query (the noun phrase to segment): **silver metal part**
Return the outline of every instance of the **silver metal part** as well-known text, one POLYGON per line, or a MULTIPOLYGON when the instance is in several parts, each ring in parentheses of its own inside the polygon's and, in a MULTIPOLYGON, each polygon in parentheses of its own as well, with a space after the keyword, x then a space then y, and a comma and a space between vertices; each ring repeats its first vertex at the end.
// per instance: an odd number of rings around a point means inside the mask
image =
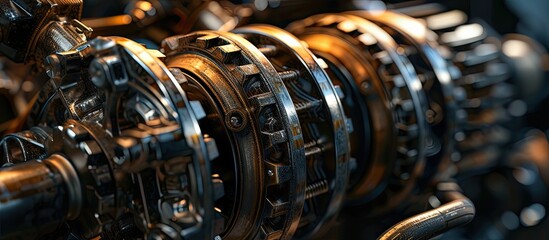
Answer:
MULTIPOLYGON (((513 140, 521 143, 523 120, 542 125, 533 111, 549 100, 547 53, 538 43, 519 35, 499 36, 484 22, 469 22, 464 12, 444 10, 443 5, 410 3, 386 4, 381 1, 252 1, 138 0, 120 5, 121 15, 78 21, 83 6, 81 0, 12 0, 0 2, 0 51, 8 58, 33 64, 28 67, 47 79, 33 105, 17 112, 21 114, 9 124, 0 123, 0 130, 8 132, 0 141, 0 239, 156 239, 160 240, 199 239, 269 239, 371 238, 391 226, 379 239, 428 239, 470 222, 476 213, 475 207, 452 179, 463 181, 499 166, 502 179, 512 179, 528 187, 527 181, 538 168, 516 170, 518 165, 535 162, 542 166, 543 137, 539 134, 517 154, 513 140), (93 31, 123 35, 108 37, 92 36, 93 31), (247 22, 267 21, 277 26, 258 24, 243 26, 247 22), (353 6, 364 10, 347 11, 353 6), (160 46, 159 51, 145 46, 160 46), (517 165, 522 158, 532 158, 517 165), (278 28, 294 21, 284 29, 278 28)), ((14 91, 31 87, 22 85, 5 87, 14 91)), ((511 189, 496 188, 497 195, 511 189)), ((103 10, 100 4, 92 15, 103 10)))

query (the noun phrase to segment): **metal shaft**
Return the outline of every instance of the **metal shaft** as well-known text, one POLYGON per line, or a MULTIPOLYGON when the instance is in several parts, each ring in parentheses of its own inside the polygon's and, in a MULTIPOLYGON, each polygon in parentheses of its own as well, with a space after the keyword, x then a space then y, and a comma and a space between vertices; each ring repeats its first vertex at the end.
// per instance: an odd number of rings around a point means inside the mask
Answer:
POLYGON ((79 212, 78 205, 75 201, 79 197, 75 197, 75 193, 80 194, 78 178, 74 179, 75 175, 74 171, 66 159, 58 155, 54 155, 42 161, 38 161, 34 160, 0 169, 0 239, 11 239, 18 238, 32 239, 37 238, 33 234, 41 234, 53 232, 62 224, 64 220, 75 217, 79 212), (67 183, 68 179, 72 179, 72 183, 67 183))

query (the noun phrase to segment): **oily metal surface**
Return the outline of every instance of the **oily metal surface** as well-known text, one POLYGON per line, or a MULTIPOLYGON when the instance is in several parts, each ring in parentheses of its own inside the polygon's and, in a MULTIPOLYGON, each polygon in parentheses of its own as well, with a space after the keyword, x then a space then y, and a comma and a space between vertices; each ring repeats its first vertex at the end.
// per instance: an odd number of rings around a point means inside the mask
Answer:
MULTIPOLYGON (((397 156, 394 160, 394 167, 387 170, 386 175, 376 179, 391 178, 396 179, 389 182, 386 190, 378 189, 379 185, 373 187, 366 181, 368 176, 358 176, 362 179, 355 188, 356 194, 351 191, 350 199, 361 200, 374 198, 383 192, 383 196, 377 199, 384 199, 391 195, 391 200, 380 200, 389 206, 376 208, 375 212, 382 212, 393 207, 407 196, 412 189, 415 181, 424 168, 425 160, 425 136, 430 133, 425 116, 427 100, 420 81, 411 64, 402 50, 388 33, 373 23, 359 17, 342 14, 330 14, 314 16, 292 25, 288 28, 308 43, 315 52, 320 52, 312 46, 319 46, 312 39, 313 34, 321 34, 325 35, 336 34, 347 40, 346 44, 350 44, 356 53, 363 55, 367 63, 377 69, 375 73, 379 76, 383 92, 388 95, 390 108, 393 113, 394 129, 397 156), (388 194, 393 191, 399 194, 388 194)), ((332 49, 324 48, 324 55, 330 55, 332 49)), ((375 162, 379 162, 383 160, 371 159, 375 162)), ((349 72, 355 69, 348 69, 349 72)))
POLYGON ((298 217, 305 192, 305 157, 303 137, 295 109, 288 93, 275 69, 257 48, 240 36, 230 33, 208 32, 199 32, 186 36, 169 38, 164 41, 163 50, 167 57, 168 66, 177 68, 191 76, 189 82, 196 85, 213 94, 210 105, 217 105, 218 113, 227 126, 227 133, 233 141, 233 155, 223 156, 226 160, 235 162, 235 170, 227 170, 234 173, 237 180, 234 185, 236 189, 226 189, 226 191, 236 191, 233 206, 230 212, 225 212, 228 221, 221 237, 232 239, 248 237, 272 238, 286 238, 294 234, 288 230, 298 217))
POLYGON ((298 111, 306 145, 305 151, 308 168, 307 173, 306 208, 310 210, 304 212, 296 237, 308 237, 317 232, 333 219, 341 204, 347 185, 349 169, 349 141, 348 132, 352 130, 350 122, 345 116, 338 94, 328 76, 324 71, 317 58, 295 37, 284 30, 275 27, 264 25, 253 25, 253 26, 236 29, 235 32, 240 33, 256 46, 271 49, 268 53, 268 58, 278 70, 281 76, 285 76, 284 83, 289 90, 294 105, 298 111))

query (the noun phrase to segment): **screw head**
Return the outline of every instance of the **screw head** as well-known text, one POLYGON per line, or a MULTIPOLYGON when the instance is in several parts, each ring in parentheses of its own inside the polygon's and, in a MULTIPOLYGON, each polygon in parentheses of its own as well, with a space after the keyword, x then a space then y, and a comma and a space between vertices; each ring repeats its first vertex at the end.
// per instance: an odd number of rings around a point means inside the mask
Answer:
POLYGON ((240 109, 233 109, 228 112, 225 119, 225 123, 228 129, 235 132, 239 132, 246 128, 248 121, 245 114, 245 111, 240 109))
POLYGON ((365 95, 369 94, 372 89, 372 87, 369 81, 367 80, 360 82, 360 87, 359 89, 361 93, 365 95))
POLYGON ((231 125, 236 128, 240 127, 242 124, 242 119, 240 119, 240 118, 236 116, 232 116, 230 119, 231 125))

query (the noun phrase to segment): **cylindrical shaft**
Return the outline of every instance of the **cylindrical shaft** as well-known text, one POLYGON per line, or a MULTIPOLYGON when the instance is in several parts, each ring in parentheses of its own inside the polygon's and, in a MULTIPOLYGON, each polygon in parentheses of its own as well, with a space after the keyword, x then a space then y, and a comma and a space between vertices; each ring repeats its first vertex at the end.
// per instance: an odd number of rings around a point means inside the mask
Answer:
POLYGON ((30 161, 0 169, 0 239, 12 239, 22 237, 26 239, 33 239, 39 236, 55 231, 66 218, 70 215, 74 215, 74 187, 77 185, 71 184, 67 184, 67 176, 73 176, 74 171, 69 164, 59 163, 63 161, 67 163, 65 159, 58 155, 55 155, 43 161, 30 161))

